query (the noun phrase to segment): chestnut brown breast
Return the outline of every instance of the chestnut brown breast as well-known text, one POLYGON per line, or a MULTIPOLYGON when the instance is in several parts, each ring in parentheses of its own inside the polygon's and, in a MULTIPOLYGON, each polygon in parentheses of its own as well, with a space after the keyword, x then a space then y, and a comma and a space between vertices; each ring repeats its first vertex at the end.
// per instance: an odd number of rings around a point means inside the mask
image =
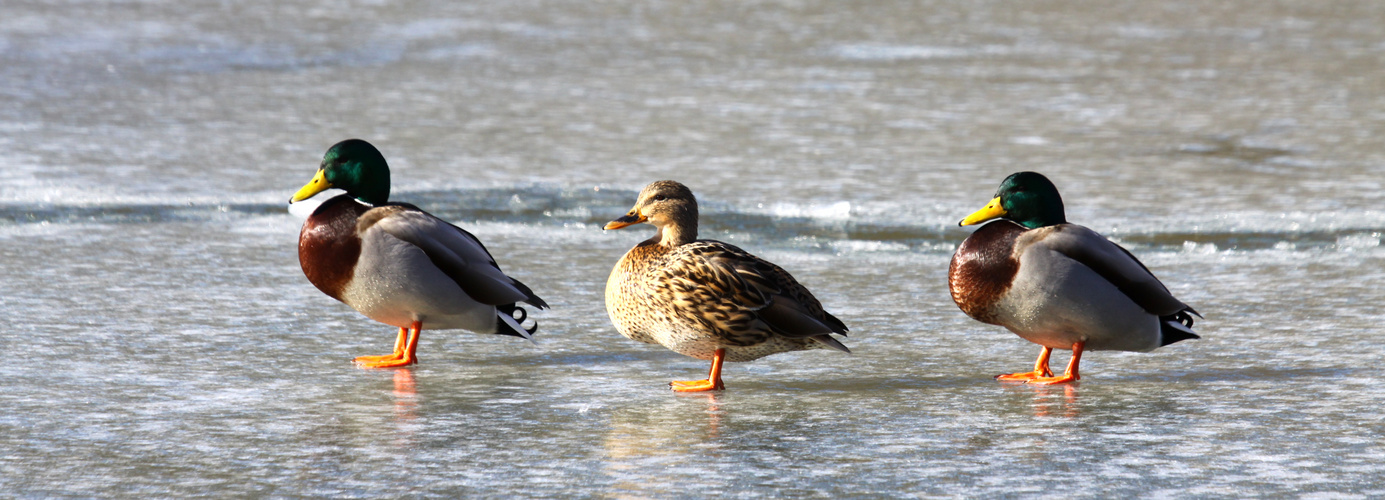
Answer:
POLYGON ((324 202, 305 222, 300 233, 299 248, 300 264, 309 281, 324 293, 340 301, 342 292, 351 280, 361 251, 361 241, 356 231, 358 218, 371 208, 354 200, 351 196, 343 194, 324 202))
POLYGON ((1019 268, 1019 262, 1013 254, 1013 249, 1016 239, 1028 229, 1009 220, 999 220, 987 224, 975 231, 961 244, 951 260, 948 278, 952 297, 961 310, 971 317, 988 324, 998 324, 992 310, 995 305, 1009 289, 1019 268))

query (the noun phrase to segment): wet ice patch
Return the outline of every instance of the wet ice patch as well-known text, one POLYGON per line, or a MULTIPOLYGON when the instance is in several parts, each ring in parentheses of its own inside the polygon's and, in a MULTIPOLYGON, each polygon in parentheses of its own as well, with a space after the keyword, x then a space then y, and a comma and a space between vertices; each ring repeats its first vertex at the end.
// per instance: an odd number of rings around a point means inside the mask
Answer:
POLYGON ((1374 232, 1370 233, 1358 233, 1339 236, 1336 243, 1336 248, 1343 251, 1357 251, 1377 248, 1380 244, 1380 233, 1374 232))
POLYGON ((1201 254, 1215 254, 1218 250, 1218 246, 1214 243, 1201 243, 1190 241, 1185 241, 1183 244, 1183 249, 1184 253, 1201 254))
POLYGON ((849 44, 837 46, 829 50, 830 55, 847 60, 884 61, 923 59, 947 59, 973 57, 979 55, 987 55, 1008 54, 1014 52, 1014 47, 995 45, 976 47, 957 47, 868 44, 849 44))
POLYGON ((463 59, 475 58, 479 59, 499 57, 500 53, 495 47, 489 44, 473 43, 461 44, 451 45, 430 49, 421 53, 420 58, 428 60, 440 60, 463 59))
POLYGON ((230 226, 229 231, 236 234, 257 235, 279 235, 296 234, 301 228, 301 220, 280 215, 252 217, 242 220, 234 221, 230 226))
POLYGON ((851 217, 852 205, 849 201, 838 201, 822 203, 798 204, 790 203, 758 204, 756 208, 769 215, 779 218, 806 218, 834 222, 847 220, 851 217))
POLYGON ((837 241, 831 243, 832 249, 838 253, 868 253, 891 252, 904 252, 909 250, 910 246, 901 242, 885 241, 849 240, 837 241))

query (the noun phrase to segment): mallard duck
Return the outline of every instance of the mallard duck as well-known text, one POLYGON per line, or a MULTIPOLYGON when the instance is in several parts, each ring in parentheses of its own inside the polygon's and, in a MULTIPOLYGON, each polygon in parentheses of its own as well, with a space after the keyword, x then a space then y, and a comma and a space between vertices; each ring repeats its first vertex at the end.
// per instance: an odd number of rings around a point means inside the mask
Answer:
POLYGON ((960 221, 961 227, 998 219, 977 229, 956 250, 949 268, 949 287, 954 301, 967 315, 984 323, 1002 326, 1043 348, 1032 372, 997 375, 997 379, 1042 384, 1057 384, 1079 380, 1079 361, 1084 350, 1111 350, 1145 352, 1183 340, 1200 338, 1192 329, 1195 310, 1178 300, 1133 254, 1090 229, 1066 222, 1063 203, 1056 187, 1042 174, 1021 171, 1004 179, 990 204, 960 221), (1072 356, 1063 376, 1054 376, 1047 363, 1052 349, 1072 349, 1072 356))
POLYGON ((603 229, 613 230, 644 222, 657 227, 656 235, 630 249, 615 266, 606 285, 605 297, 607 312, 619 332, 627 338, 646 343, 657 343, 686 356, 712 361, 707 380, 674 381, 670 384, 675 391, 692 392, 724 389, 721 373, 723 361, 750 361, 775 353, 825 347, 851 352, 830 334, 847 334, 847 326, 825 310, 811 292, 781 268, 726 242, 697 239, 698 207, 692 191, 676 181, 657 181, 643 188, 634 207, 625 215, 606 224, 603 229))
POLYGON ((517 336, 531 340, 537 325, 527 330, 521 326, 528 313, 516 303, 522 301, 543 310, 548 305, 522 283, 504 274, 477 237, 412 205, 388 202, 390 175, 386 160, 375 147, 363 140, 353 139, 340 142, 328 149, 314 178, 294 194, 290 203, 302 201, 332 187, 347 191, 320 204, 305 221, 299 237, 299 260, 306 277, 319 290, 379 322, 400 328, 393 354, 353 358, 356 365, 367 368, 399 367, 415 363, 421 329, 464 329, 479 333, 517 336))

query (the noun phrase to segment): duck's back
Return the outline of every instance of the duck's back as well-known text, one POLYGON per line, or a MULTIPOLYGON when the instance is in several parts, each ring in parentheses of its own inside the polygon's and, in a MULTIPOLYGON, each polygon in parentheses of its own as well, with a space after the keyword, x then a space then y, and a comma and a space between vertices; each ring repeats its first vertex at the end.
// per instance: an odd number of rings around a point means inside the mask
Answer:
POLYGON ((618 262, 608 280, 606 295, 608 313, 622 335, 637 341, 661 344, 677 352, 694 357, 708 359, 715 348, 726 348, 728 361, 746 361, 779 352, 822 347, 809 336, 846 332, 846 327, 836 318, 824 311, 815 297, 784 270, 735 246, 712 240, 697 240, 671 249, 648 241, 635 247, 618 262))

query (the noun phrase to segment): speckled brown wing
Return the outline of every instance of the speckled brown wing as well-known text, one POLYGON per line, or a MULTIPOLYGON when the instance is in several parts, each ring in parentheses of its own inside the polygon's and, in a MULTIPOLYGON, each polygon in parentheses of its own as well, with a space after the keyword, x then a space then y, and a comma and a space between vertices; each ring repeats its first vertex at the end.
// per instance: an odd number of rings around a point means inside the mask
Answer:
POLYGON ((697 322, 727 345, 748 346, 765 342, 772 334, 792 338, 809 338, 835 333, 845 334, 847 329, 841 321, 824 311, 819 301, 785 270, 731 245, 709 239, 680 246, 672 257, 675 262, 665 268, 663 281, 669 285, 659 291, 688 320, 697 322))

